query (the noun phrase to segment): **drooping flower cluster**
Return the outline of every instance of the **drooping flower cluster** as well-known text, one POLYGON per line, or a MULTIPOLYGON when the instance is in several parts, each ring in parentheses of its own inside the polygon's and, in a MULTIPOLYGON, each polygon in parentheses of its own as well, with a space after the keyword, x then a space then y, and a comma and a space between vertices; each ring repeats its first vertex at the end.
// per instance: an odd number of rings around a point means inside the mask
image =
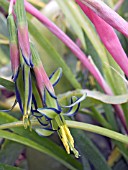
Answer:
POLYGON ((69 108, 68 112, 64 113, 62 108, 59 104, 57 98, 55 94, 54 87, 58 82, 62 74, 62 69, 60 68, 55 71, 49 78, 46 73, 43 66, 38 53, 34 45, 29 42, 28 26, 27 23, 26 14, 24 6, 24 0, 17 0, 13 9, 13 1, 11 1, 10 6, 8 20, 8 24, 10 37, 10 55, 13 75, 12 78, 15 84, 16 99, 19 105, 20 109, 23 114, 23 120, 25 128, 31 125, 30 117, 34 117, 38 120, 41 125, 38 129, 36 126, 35 130, 39 135, 48 136, 57 131, 58 134, 68 154, 72 151, 75 155, 75 157, 79 158, 79 153, 74 147, 74 141, 72 136, 65 122, 64 115, 71 116, 75 114, 79 110, 80 102, 85 99, 86 95, 85 95, 80 98, 73 96, 71 99, 71 105, 64 107, 69 108))

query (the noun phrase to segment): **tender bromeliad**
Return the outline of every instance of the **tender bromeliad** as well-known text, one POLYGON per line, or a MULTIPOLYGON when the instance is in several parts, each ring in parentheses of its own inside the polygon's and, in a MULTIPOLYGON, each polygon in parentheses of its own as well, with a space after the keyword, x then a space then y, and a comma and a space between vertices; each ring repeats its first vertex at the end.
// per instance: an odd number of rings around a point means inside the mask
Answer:
POLYGON ((49 78, 45 71, 39 55, 34 45, 29 42, 28 26, 27 23, 26 14, 24 6, 24 0, 17 0, 13 11, 13 4, 12 6, 13 1, 11 1, 10 6, 12 12, 9 13, 8 19, 8 23, 10 38, 10 55, 13 75, 12 78, 15 84, 16 99, 20 107, 20 109, 23 114, 23 120, 25 128, 31 125, 31 117, 35 117, 39 122, 41 126, 34 128, 39 135, 48 136, 53 134, 56 130, 68 154, 72 151, 77 159, 79 157, 79 153, 74 147, 74 140, 65 122, 64 115, 69 116, 73 116, 78 110, 80 106, 80 102, 86 98, 86 94, 79 98, 73 96, 71 99, 71 105, 67 106, 60 106, 57 99, 54 89, 54 87, 59 81, 62 75, 62 69, 60 68, 55 71, 49 78), (65 114, 64 109, 65 108, 69 109, 65 114))

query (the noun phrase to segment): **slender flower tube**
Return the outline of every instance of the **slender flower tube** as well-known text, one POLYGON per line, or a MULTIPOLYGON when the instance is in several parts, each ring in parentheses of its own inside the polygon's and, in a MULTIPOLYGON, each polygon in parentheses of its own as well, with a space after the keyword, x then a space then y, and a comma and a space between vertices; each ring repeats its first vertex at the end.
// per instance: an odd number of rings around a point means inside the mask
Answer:
MULTIPOLYGON (((40 58, 36 59, 37 58, 33 57, 33 62, 34 64, 33 68, 35 75, 37 83, 37 84, 39 91, 40 95, 43 96, 44 96, 44 90, 42 90, 46 87, 50 94, 54 96, 54 90, 52 85, 51 82, 50 82, 48 77, 45 71, 41 61, 40 58)), ((31 46, 31 51, 33 52, 33 56, 38 56, 38 54, 36 50, 32 50, 35 48, 32 44, 31 46)))
POLYGON ((58 134, 68 154, 70 154, 70 151, 72 151, 77 159, 79 157, 79 153, 78 152, 74 147, 74 140, 67 126, 63 115, 66 114, 64 115, 70 116, 74 114, 78 111, 80 104, 81 101, 85 99, 85 95, 78 99, 76 97, 72 97, 71 104, 70 106, 64 106, 70 109, 68 111, 67 113, 63 113, 63 109, 60 106, 57 100, 53 86, 55 86, 58 82, 62 74, 62 69, 57 69, 48 79, 48 77, 44 69, 38 53, 33 45, 31 45, 32 57, 33 62, 34 66, 33 68, 35 79, 36 77, 37 86, 42 102, 43 108, 38 108, 37 105, 36 100, 34 95, 33 95, 35 107, 35 109, 32 108, 32 112, 33 114, 38 120, 43 127, 44 128, 35 128, 36 132, 40 135, 48 136, 57 131, 58 134))
POLYGON ((24 7, 24 0, 17 0, 15 6, 16 25, 17 27, 18 39, 20 54, 20 69, 19 73, 18 78, 15 84, 16 84, 16 97, 19 104, 21 110, 24 116, 23 115, 23 120, 25 128, 27 128, 28 125, 30 125, 29 117, 31 110, 32 91, 32 86, 31 79, 30 68, 32 65, 31 54, 29 40, 28 33, 28 29, 26 15, 24 7))
POLYGON ((21 50, 22 54, 23 57, 25 62, 28 66, 32 66, 31 52, 30 49, 29 37, 28 32, 28 26, 27 22, 25 9, 24 6, 24 0, 17 0, 15 5, 15 9, 16 17, 17 23, 16 21, 18 33, 19 46, 21 50))

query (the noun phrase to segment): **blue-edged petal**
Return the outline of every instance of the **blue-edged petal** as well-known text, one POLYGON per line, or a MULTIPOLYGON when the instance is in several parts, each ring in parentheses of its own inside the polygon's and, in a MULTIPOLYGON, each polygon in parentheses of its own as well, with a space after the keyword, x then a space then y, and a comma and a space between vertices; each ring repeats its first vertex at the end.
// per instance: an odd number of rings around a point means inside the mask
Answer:
POLYGON ((56 84, 57 84, 62 76, 62 68, 59 68, 55 70, 52 74, 52 76, 51 74, 49 78, 50 80, 50 81, 54 87, 56 84))
MULTIPOLYGON (((86 98, 87 94, 86 92, 84 95, 83 93, 83 96, 79 98, 76 99, 78 100, 74 100, 76 101, 72 103, 71 101, 72 104, 67 106, 62 106, 60 107, 68 108, 72 107, 78 104, 84 100, 86 98)), ((72 99, 73 101, 73 97, 75 99, 77 97, 73 96, 72 99)))
POLYGON ((76 104, 71 107, 70 108, 68 111, 69 112, 64 113, 64 115, 69 116, 74 116, 78 111, 80 106, 80 102, 78 102, 78 104, 77 101, 80 100, 76 97, 74 95, 71 99, 71 103, 73 103, 71 105, 75 103, 76 103, 77 103, 77 104, 76 104))
POLYGON ((50 91, 49 91, 47 87, 45 87, 45 88, 49 94, 52 98, 57 99, 56 95, 50 91))
POLYGON ((47 129, 43 128, 44 129, 40 128, 36 128, 35 130, 37 134, 38 132, 38 135, 43 136, 49 136, 53 134, 54 132, 55 131, 51 129, 47 129))
POLYGON ((47 119, 43 116, 42 117, 38 117, 37 119, 39 123, 43 126, 49 126, 50 125, 50 121, 49 120, 45 120, 47 119))
POLYGON ((42 116, 42 114, 36 110, 31 109, 32 115, 36 117, 37 118, 43 117, 42 116))
POLYGON ((20 94, 20 88, 19 90, 18 86, 16 81, 15 85, 16 99, 19 105, 20 109, 23 115, 23 109, 22 96, 20 94))
POLYGON ((52 120, 53 119, 57 116, 56 115, 60 114, 61 111, 54 108, 40 108, 36 110, 38 111, 44 116, 47 118, 52 120))
POLYGON ((58 103, 56 95, 55 97, 54 97, 50 95, 49 91, 45 88, 44 94, 43 98, 44 96, 43 101, 44 107, 48 107, 57 109, 57 110, 61 111, 61 109, 58 103))
POLYGON ((19 67, 16 72, 14 72, 16 73, 12 75, 12 78, 15 83, 16 81, 16 80, 18 77, 19 71, 19 67))
POLYGON ((49 126, 49 120, 44 120, 45 117, 43 116, 39 118, 37 118, 37 119, 39 123, 43 126, 49 126))
POLYGON ((32 103, 34 106, 35 110, 37 110, 38 106, 37 108, 37 103, 34 95, 32 93, 32 103))

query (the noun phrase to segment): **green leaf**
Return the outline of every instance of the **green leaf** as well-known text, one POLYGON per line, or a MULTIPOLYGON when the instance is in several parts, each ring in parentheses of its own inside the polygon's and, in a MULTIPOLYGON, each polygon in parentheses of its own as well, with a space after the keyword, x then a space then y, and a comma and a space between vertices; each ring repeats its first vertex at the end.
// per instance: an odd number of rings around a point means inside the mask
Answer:
POLYGON ((59 102, 63 104, 64 105, 68 105, 68 100, 73 96, 80 97, 85 94, 87 94, 87 95, 86 99, 82 102, 81 103, 81 108, 89 107, 95 104, 103 103, 108 104, 119 104, 126 103, 128 100, 128 94, 123 95, 111 96, 105 94, 98 91, 82 90, 74 90, 76 91, 71 91, 58 95, 59 102))
MULTIPOLYGON (((0 59, 0 66, 7 65, 5 64, 9 63, 9 46, 8 45, 0 44, 0 55, 2 59, 1 61, 0 59)), ((1 13, 0 14, 0 26, 1 24, 0 29, 0 34, 5 37, 9 37, 8 36, 7 21, 5 16, 1 13)))
POLYGON ((122 159, 120 159, 117 163, 116 161, 115 167, 114 165, 113 170, 127 170, 128 168, 128 164, 122 159))
POLYGON ((15 87, 13 82, 8 80, 4 78, 1 78, 0 76, 0 85, 4 86, 5 88, 11 91, 15 91, 14 90, 15 87))
MULTIPOLYGON (((74 121, 68 121, 67 119, 66 123, 69 127, 77 129, 79 129, 95 133, 108 137, 112 139, 116 140, 125 144, 128 144, 128 138, 127 136, 112 130, 109 130, 109 129, 94 125, 86 123, 74 121)), ((20 122, 16 122, 4 124, 0 126, 0 129, 5 129, 9 128, 10 129, 14 129, 16 131, 21 132, 20 134, 22 134, 22 132, 23 132, 21 127, 23 126, 23 122, 19 121, 20 122), (20 128, 16 128, 16 127, 20 127, 20 128), (18 130, 20 129, 20 131, 18 130)), ((31 121, 31 123, 35 126, 39 125, 40 128, 40 125, 38 121, 31 121)), ((27 133, 24 133, 25 137, 29 137, 31 138, 32 133, 29 134, 27 130, 25 132, 27 133)))
MULTIPOLYGON (((111 170, 103 156, 93 143, 91 141, 86 134, 82 131, 76 129, 72 129, 71 131, 73 135, 75 138, 76 143, 80 151, 80 154, 82 158, 83 156, 87 158, 90 163, 94 166, 95 170, 111 170)), ((87 169, 86 166, 85 169, 87 169)))
POLYGON ((0 170, 24 170, 22 169, 17 167, 6 165, 8 164, 1 164, 0 162, 0 170))
POLYGON ((6 141, 2 144, 0 152, 0 162, 6 164, 10 165, 14 165, 17 159, 21 153, 24 148, 24 146, 18 143, 6 140, 4 140, 6 141))
POLYGON ((66 17, 66 18, 71 26, 75 33, 81 41, 82 44, 85 49, 86 47, 86 46, 83 33, 81 26, 79 25, 77 20, 76 17, 75 13, 76 14, 75 12, 74 14, 74 10, 70 4, 70 2, 71 2, 73 1, 62 0, 64 1, 56 0, 59 5, 60 5, 61 9, 65 15, 66 17))
MULTIPOLYGON (((57 156, 57 152, 56 154, 53 154, 51 150, 50 150, 45 147, 44 146, 44 145, 39 144, 36 142, 32 140, 26 138, 19 135, 17 135, 13 133, 1 130, 0 131, 0 137, 14 141, 27 146, 30 147, 31 147, 39 151, 47 154, 57 159, 62 163, 64 163, 64 165, 71 169, 76 170, 78 169, 76 168, 64 161, 65 160, 59 159, 61 158, 57 156)), ((50 145, 52 144, 50 143, 49 143, 50 145)), ((55 147, 54 148, 55 150, 55 147)))
POLYGON ((5 9, 6 13, 8 11, 9 3, 9 2, 4 0, 0 0, 0 6, 1 6, 5 9))
POLYGON ((27 162, 29 166, 29 169, 32 170, 43 170, 41 169, 50 170, 64 170, 68 168, 66 168, 61 164, 57 161, 56 161, 51 157, 49 157, 49 156, 31 148, 27 148, 26 154, 27 158, 27 162))
MULTIPOLYGON (((100 57, 106 58, 106 53, 104 47, 101 42, 97 34, 96 33, 93 25, 87 17, 82 11, 79 6, 75 4, 75 3, 71 1, 70 3, 69 1, 70 6, 72 9, 72 11, 74 14, 78 24, 81 26, 88 38, 88 39, 91 43, 95 50, 99 56, 100 57)), ((92 50, 91 48, 90 53, 92 50)), ((69 0, 65 0, 67 1, 69 0)), ((87 44, 87 41, 86 42, 87 44)))
MULTIPOLYGON (((108 61, 109 62, 104 64, 106 71, 106 78, 108 82, 108 83, 112 89, 115 95, 127 94, 126 93, 128 92, 126 84, 127 79, 126 81, 125 76, 123 72, 116 62, 114 60, 110 55, 110 54, 107 55, 108 61), (108 76, 107 72, 108 68, 110 70, 110 74, 108 76), (116 87, 115 85, 116 83, 116 87)), ((128 104, 126 103, 127 104, 123 104, 122 106, 124 113, 127 124, 128 124, 128 113, 127 115, 128 109, 128 104)))
MULTIPOLYGON (((27 129, 26 130, 22 127, 18 127, 17 125, 17 128, 10 128, 15 134, 9 132, 3 131, 2 130, 1 135, 0 137, 4 137, 7 139, 9 139, 16 142, 21 143, 25 145, 33 148, 37 150, 46 154, 47 154, 60 162, 67 167, 72 170, 82 169, 82 167, 80 163, 69 155, 62 149, 54 143, 47 138, 40 137, 40 136, 35 133, 37 132, 31 131, 27 129), (18 134, 20 135, 15 135, 18 134), (4 135, 5 133, 5 137, 4 135)), ((0 112, 0 124, 12 122, 17 121, 15 118, 5 113, 0 112)))

